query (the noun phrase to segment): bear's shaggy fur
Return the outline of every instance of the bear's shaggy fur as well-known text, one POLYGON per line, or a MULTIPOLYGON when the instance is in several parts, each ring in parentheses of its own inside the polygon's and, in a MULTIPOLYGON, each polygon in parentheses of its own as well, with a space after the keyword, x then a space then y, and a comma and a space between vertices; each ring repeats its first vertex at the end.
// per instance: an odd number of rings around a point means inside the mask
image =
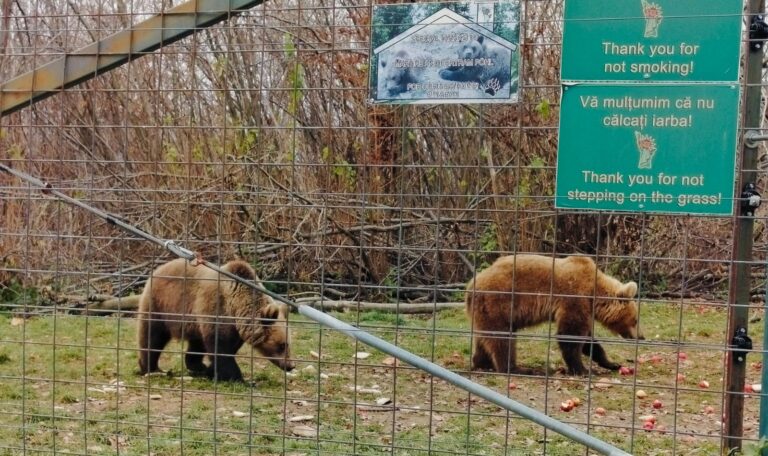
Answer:
MULTIPOLYGON (((138 317, 139 365, 141 374, 159 371, 158 362, 161 352, 171 339, 187 341, 185 363, 189 371, 220 380, 242 380, 242 374, 234 356, 246 341, 274 364, 288 372, 295 366, 290 357, 290 335, 286 324, 287 306, 274 302, 270 297, 237 282, 205 266, 194 266, 184 259, 176 259, 158 267, 147 283, 140 299, 138 317), (207 356, 210 363, 206 366, 203 359, 207 356)), ((221 269, 250 281, 259 282, 255 272, 245 261, 235 260, 224 265, 221 269)))
POLYGON ((632 299, 637 293, 636 282, 622 283, 598 270, 593 260, 586 257, 553 258, 537 255, 520 255, 503 256, 469 282, 466 289, 466 311, 472 323, 473 337, 472 369, 488 369, 504 373, 534 374, 533 369, 519 368, 516 364, 516 342, 514 334, 517 330, 554 320, 559 344, 569 375, 584 375, 588 373, 581 359, 583 353, 606 369, 617 370, 621 365, 609 361, 603 348, 599 343, 589 340, 593 333, 593 321, 597 321, 613 332, 625 338, 642 338, 638 324, 638 305, 632 299))

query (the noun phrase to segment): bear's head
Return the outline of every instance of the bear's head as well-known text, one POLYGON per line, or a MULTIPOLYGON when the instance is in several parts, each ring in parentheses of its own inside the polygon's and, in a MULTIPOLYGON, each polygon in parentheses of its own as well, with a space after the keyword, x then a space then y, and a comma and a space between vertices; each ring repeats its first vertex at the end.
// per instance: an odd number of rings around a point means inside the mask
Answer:
MULTIPOLYGON (((235 325, 241 338, 252 346, 275 365, 286 371, 292 370, 296 365, 291 358, 290 343, 290 334, 287 324, 288 309, 286 305, 276 303, 268 296, 262 292, 235 281, 227 281, 222 285, 230 287, 224 294, 229 297, 226 301, 226 311, 230 316, 235 317, 235 325)), ((236 260, 225 264, 224 269, 242 278, 256 283, 259 288, 263 289, 254 270, 246 262, 236 260)))
POLYGON ((605 327, 624 338, 629 339, 644 339, 639 326, 639 310, 637 302, 634 299, 637 293, 638 287, 634 281, 623 283, 611 278, 612 285, 609 290, 603 290, 603 294, 598 291, 598 304, 596 307, 596 319, 602 323, 605 327))
POLYGON ((458 53, 458 58, 465 59, 471 59, 473 60, 477 58, 486 57, 486 46, 484 42, 484 36, 480 35, 474 40, 472 40, 463 44, 458 53))
POLYGON ((295 362, 291 359, 290 340, 291 338, 287 323, 288 307, 284 304, 280 304, 272 302, 258 309, 255 333, 255 338, 252 344, 257 350, 271 362, 278 367, 286 371, 291 371, 295 366, 295 362))
POLYGON ((407 91, 407 85, 412 82, 416 82, 411 70, 408 65, 412 57, 406 50, 399 50, 392 56, 386 55, 382 55, 379 60, 380 70, 379 68, 380 89, 384 91, 387 96, 393 97, 398 95, 407 91))

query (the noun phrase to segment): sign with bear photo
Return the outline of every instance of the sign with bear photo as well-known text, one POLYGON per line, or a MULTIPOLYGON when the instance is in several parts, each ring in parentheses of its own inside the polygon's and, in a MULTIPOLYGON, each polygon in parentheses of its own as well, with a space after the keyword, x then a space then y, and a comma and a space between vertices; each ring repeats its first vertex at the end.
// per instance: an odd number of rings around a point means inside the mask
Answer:
POLYGON ((518 50, 520 9, 519 0, 502 0, 495 2, 416 3, 374 6, 372 20, 372 54, 370 60, 370 102, 377 103, 506 103, 517 102, 519 48, 518 50))

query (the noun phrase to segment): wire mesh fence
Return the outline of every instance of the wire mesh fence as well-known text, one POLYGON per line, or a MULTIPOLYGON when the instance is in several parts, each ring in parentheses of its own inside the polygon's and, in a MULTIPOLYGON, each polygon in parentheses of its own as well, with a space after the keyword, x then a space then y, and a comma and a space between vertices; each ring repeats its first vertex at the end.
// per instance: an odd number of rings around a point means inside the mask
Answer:
MULTIPOLYGON (((0 118, 0 161, 50 183, 55 189, 163 239, 171 239, 216 265, 242 258, 266 289, 299 304, 314 307, 633 454, 713 454, 727 450, 723 421, 728 394, 744 394, 743 442, 746 453, 758 444, 765 282, 764 210, 754 217, 749 308, 753 348, 746 358, 746 391, 728 391, 724 377, 731 336, 728 324, 737 217, 565 210, 554 208, 564 2, 520 0, 518 102, 509 104, 383 105, 369 103, 372 1, 270 0, 227 12, 225 20, 147 53, 0 118), (503 255, 539 254, 549 261, 573 254, 593 259, 599 271, 636 286, 640 326, 646 339, 622 338, 597 322, 597 271, 590 269, 587 294, 560 291, 549 277, 516 301, 585 300, 589 309, 583 342, 599 342, 618 371, 583 358, 587 372, 572 372, 554 321, 518 330, 515 373, 473 368, 479 335, 504 344, 501 357, 509 360, 509 331, 479 333, 478 319, 466 316, 466 286, 503 255)), ((237 286, 226 278, 209 277, 211 309, 181 308, 175 321, 227 315, 211 324, 217 353, 226 331, 265 331, 285 321, 291 337, 238 346, 236 355, 198 361, 211 350, 186 328, 161 351, 158 373, 141 369, 140 296, 154 270, 175 257, 90 213, 72 206, 5 172, 0 175, 0 452, 10 454, 548 454, 593 454, 591 450, 297 313, 257 315, 224 310, 237 286), (279 344, 289 344, 294 370, 283 370, 269 362, 279 344), (245 380, 231 381, 208 374, 234 362, 245 380)), ((5 81, 165 12, 182 3, 139 0, 112 2, 3 1, 1 76, 5 81)), ((165 299, 172 301, 194 292, 198 282, 187 277, 165 299)), ((760 147, 756 186, 764 187, 765 154, 760 147)), ((498 302, 511 302, 510 289, 498 302)))

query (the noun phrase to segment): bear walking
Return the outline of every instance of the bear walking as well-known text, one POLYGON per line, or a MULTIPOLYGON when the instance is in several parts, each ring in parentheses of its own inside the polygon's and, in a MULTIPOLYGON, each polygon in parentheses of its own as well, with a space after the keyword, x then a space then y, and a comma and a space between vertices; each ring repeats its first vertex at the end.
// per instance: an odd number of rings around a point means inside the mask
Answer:
POLYGON ((584 375, 588 373, 581 359, 582 354, 589 356, 603 368, 617 370, 621 365, 610 361, 600 343, 590 341, 594 319, 611 331, 625 338, 642 339, 638 324, 638 305, 633 299, 637 292, 637 284, 633 282, 622 283, 598 270, 593 260, 586 257, 553 258, 537 255, 519 255, 503 256, 469 282, 466 289, 466 311, 472 323, 473 345, 472 370, 489 369, 497 372, 531 374, 534 370, 517 367, 515 331, 549 321, 555 322, 559 346, 569 375, 584 375))
MULTIPOLYGON (((194 266, 184 259, 176 259, 158 267, 148 281, 140 298, 138 317, 139 364, 141 374, 160 371, 158 363, 161 352, 171 339, 186 340, 185 363, 189 371, 206 375, 211 379, 241 381, 243 376, 234 356, 246 341, 274 364, 284 370, 289 371, 295 367, 290 357, 290 335, 286 324, 287 306, 276 303, 269 297, 204 266, 194 266), (208 365, 203 364, 206 356, 209 361, 208 365)), ((225 264, 221 269, 256 283, 258 279, 252 268, 245 261, 235 260, 225 264)))

